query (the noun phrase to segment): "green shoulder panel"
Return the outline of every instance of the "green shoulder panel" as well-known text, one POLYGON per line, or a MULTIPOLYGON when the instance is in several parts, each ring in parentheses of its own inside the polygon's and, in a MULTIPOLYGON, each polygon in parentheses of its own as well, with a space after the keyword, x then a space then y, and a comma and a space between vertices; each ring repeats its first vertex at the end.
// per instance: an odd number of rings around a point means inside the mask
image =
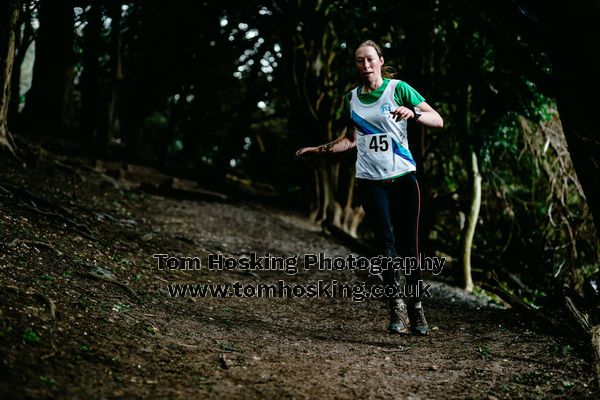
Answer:
MULTIPOLYGON (((395 89, 394 98, 399 106, 413 107, 424 101, 425 101, 424 97, 408 84, 406 82, 399 80, 395 89)), ((373 92, 365 93, 359 93, 358 97, 362 104, 371 104, 379 100, 385 89, 389 83, 389 79, 385 78, 384 79, 382 86, 373 92)), ((350 107, 350 101, 351 91, 345 97, 345 105, 349 113, 350 107)))
POLYGON ((412 107, 416 106, 421 103, 425 101, 425 98, 407 83, 401 80, 399 80, 396 86, 394 97, 399 106, 412 107))

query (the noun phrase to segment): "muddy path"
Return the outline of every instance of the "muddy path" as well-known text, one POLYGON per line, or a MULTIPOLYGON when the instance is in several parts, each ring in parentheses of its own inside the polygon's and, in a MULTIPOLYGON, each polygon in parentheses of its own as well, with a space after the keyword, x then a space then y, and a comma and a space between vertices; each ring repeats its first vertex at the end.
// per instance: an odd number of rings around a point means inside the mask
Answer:
POLYGON ((26 171, 3 163, 0 174, 0 256, 0 398, 296 398, 425 398, 598 398, 588 359, 567 343, 526 326, 513 311, 490 306, 441 283, 432 283, 434 296, 425 302, 429 324, 434 328, 428 337, 392 336, 386 333, 387 312, 383 302, 376 300, 357 302, 344 298, 171 297, 168 287, 172 284, 212 285, 239 282, 246 285, 284 281, 291 285, 322 281, 356 284, 365 277, 352 271, 299 270, 296 274, 274 271, 159 270, 154 253, 207 259, 209 253, 240 258, 256 253, 287 257, 322 252, 328 256, 347 256, 351 251, 296 214, 250 202, 221 202, 180 200, 147 194, 90 169, 58 168, 53 156, 43 153, 29 159, 26 171))

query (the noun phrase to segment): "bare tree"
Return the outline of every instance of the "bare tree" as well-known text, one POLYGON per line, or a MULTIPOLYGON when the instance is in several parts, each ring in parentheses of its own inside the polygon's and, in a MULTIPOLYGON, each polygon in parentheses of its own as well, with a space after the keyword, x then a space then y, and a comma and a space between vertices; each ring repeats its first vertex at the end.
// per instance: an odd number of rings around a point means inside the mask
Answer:
POLYGON ((52 134, 72 130, 74 121, 73 90, 74 70, 73 65, 75 60, 73 51, 74 31, 74 12, 71 0, 42 0, 39 4, 39 27, 36 33, 35 63, 33 69, 32 86, 26 96, 26 103, 22 116, 22 124, 25 130, 33 131, 43 134, 52 134))
MULTIPOLYGON (((283 62, 291 108, 290 121, 291 139, 299 145, 316 144, 331 141, 342 133, 344 121, 339 115, 343 105, 345 91, 340 82, 342 66, 338 58, 341 41, 338 35, 347 25, 335 19, 327 5, 320 1, 299 2, 297 3, 280 1, 275 8, 280 18, 285 21, 285 28, 280 34, 284 58, 283 62)), ((317 223, 328 222, 354 236, 364 213, 360 207, 353 206, 352 202, 354 182, 354 175, 343 169, 340 157, 328 157, 314 162, 311 219, 317 223)))
POLYGON ((11 78, 15 55, 16 35, 21 7, 21 0, 9 0, 3 2, 0 6, 0 147, 6 149, 16 157, 14 142, 8 129, 7 121, 10 97, 11 78))

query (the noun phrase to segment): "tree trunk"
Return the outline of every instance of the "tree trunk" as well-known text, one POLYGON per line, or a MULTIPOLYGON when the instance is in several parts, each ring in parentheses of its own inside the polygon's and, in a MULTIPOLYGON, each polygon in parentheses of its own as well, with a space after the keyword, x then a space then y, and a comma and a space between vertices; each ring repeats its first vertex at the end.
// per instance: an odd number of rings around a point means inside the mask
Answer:
POLYGON ((118 115, 119 99, 123 78, 123 71, 121 49, 122 45, 121 32, 121 24, 122 16, 121 3, 117 1, 110 1, 106 6, 107 14, 111 19, 110 56, 110 76, 109 85, 107 89, 107 111, 106 118, 99 127, 96 139, 97 147, 100 154, 106 153, 110 136, 114 133, 119 130, 119 122, 118 115))
MULTIPOLYGON (((15 57, 12 74, 11 92, 12 94, 9 106, 8 117, 8 121, 10 121, 10 125, 14 127, 18 122, 19 107, 21 102, 20 100, 21 68, 28 49, 33 41, 33 30, 31 18, 31 6, 28 0, 19 20, 16 34, 19 36, 16 42, 15 57), (23 26, 23 33, 20 35, 20 27, 23 26)), ((9 125, 9 128, 18 131, 18 127, 12 128, 9 125)))
MULTIPOLYGON (((597 235, 600 239, 600 146, 597 123, 593 119, 593 113, 588 113, 587 117, 582 114, 579 104, 595 104, 591 98, 589 102, 582 101, 584 88, 592 92, 589 80, 594 80, 597 86, 600 81, 596 71, 600 71, 600 64, 597 69, 589 74, 574 70, 568 73, 574 75, 568 77, 562 76, 563 83, 561 93, 558 98, 558 107, 560 116, 573 165, 586 197, 586 201, 591 211, 595 225, 597 235), (573 85, 582 85, 576 89, 568 86, 573 85), (573 80, 578 83, 566 83, 573 80)), ((592 95, 588 92, 587 96, 592 95)))
POLYGON ((361 205, 353 206, 354 191, 356 180, 353 174, 350 176, 350 180, 346 197, 346 203, 342 215, 341 228, 353 237, 356 238, 359 224, 362 222, 365 214, 361 205))
POLYGON ((466 146, 465 160, 468 170, 469 183, 471 186, 471 191, 469 201, 469 207, 465 214, 466 217, 464 227, 461 236, 461 260, 465 290, 471 292, 474 286, 472 278, 471 257, 471 252, 473 243, 473 239, 476 228, 479 215, 481 200, 481 176, 479 172, 477 156, 472 144, 473 138, 471 127, 471 85, 468 84, 465 92, 463 116, 463 131, 465 139, 463 146, 466 146))
POLYGON ((591 343, 594 353, 594 368, 598 385, 600 386, 600 324, 591 327, 590 332, 591 339, 591 343))
POLYGON ((479 172, 477 156, 475 152, 471 150, 469 166, 469 179, 471 186, 470 206, 466 218, 462 241, 462 264, 464 280, 464 286, 466 291, 471 292, 474 288, 471 271, 471 251, 475 232, 479 215, 481 200, 481 176, 479 172))
POLYGON ((260 89, 258 83, 260 68, 260 60, 265 53, 256 53, 253 65, 249 75, 246 79, 246 93, 238 108, 238 112, 232 125, 222 143, 221 148, 215 162, 216 171, 220 178, 224 178, 226 173, 230 168, 230 163, 231 159, 240 154, 242 150, 245 136, 249 135, 248 130, 251 124, 251 118, 253 113, 256 109, 256 105, 260 97, 260 89))
POLYGON ((9 0, 4 2, 0 7, 0 110, 0 148, 7 150, 16 157, 14 142, 8 129, 8 125, 7 121, 10 98, 10 91, 12 72, 14 61, 16 39, 21 3, 19 0, 9 0))
POLYGON ((314 203, 314 208, 310 215, 310 220, 317 224, 320 224, 328 219, 328 214, 331 213, 333 219, 334 202, 332 176, 332 172, 330 169, 329 160, 320 157, 315 164, 315 182, 316 202, 314 203))
POLYGON ((589 339, 593 354, 593 366, 597 384, 600 388, 600 324, 597 317, 595 314, 599 310, 581 309, 576 305, 576 298, 570 298, 574 296, 565 296, 565 302, 566 308, 575 323, 574 325, 570 320, 568 326, 576 331, 577 336, 589 339))
POLYGON ((169 110, 167 126, 165 128, 164 133, 158 142, 158 147, 157 152, 159 165, 163 166, 167 160, 169 146, 171 145, 176 134, 176 130, 177 122, 180 120, 182 112, 182 105, 185 101, 184 99, 180 99, 177 103, 173 104, 169 110))
POLYGON ((600 142, 596 112, 599 103, 597 95, 600 90, 600 45, 597 39, 600 35, 600 27, 597 22, 600 17, 600 1, 587 1, 575 7, 565 9, 545 6, 544 10, 550 13, 544 22, 547 27, 548 49, 552 60, 557 91, 557 104, 570 154, 578 179, 581 184, 593 217, 598 237, 600 237, 600 142), (554 28, 561 25, 561 29, 554 28))
MULTIPOLYGON (((337 58, 340 42, 334 21, 323 2, 275 2, 277 11, 284 27, 279 36, 282 46, 284 57, 282 64, 291 111, 288 121, 290 142, 296 147, 312 146, 331 141, 340 134, 347 124, 345 118, 340 118, 339 111, 344 100, 345 90, 340 85, 340 74, 341 66, 337 65, 337 58), (309 20, 302 20, 308 16, 309 20)), ((312 180, 307 176, 306 181, 312 197, 310 219, 317 223, 327 222, 355 236, 358 226, 364 214, 361 207, 351 207, 353 190, 349 189, 354 183, 352 174, 346 174, 345 168, 354 168, 340 162, 339 156, 326 156, 315 161, 312 165, 315 169, 312 180)))
POLYGON ((74 74, 73 67, 74 57, 73 50, 74 28, 74 15, 71 0, 41 0, 39 7, 39 26, 36 39, 36 51, 32 82, 32 86, 26 96, 26 104, 23 113, 23 128, 31 132, 39 134, 53 134, 71 131, 74 123, 73 98, 73 80, 74 74))
POLYGON ((99 62, 101 42, 102 16, 100 5, 92 3, 86 14, 87 23, 84 34, 83 63, 83 69, 81 77, 81 107, 80 130, 86 143, 92 145, 95 141, 100 123, 100 119, 104 117, 100 111, 105 108, 100 105, 102 101, 100 82, 100 76, 101 74, 99 62))

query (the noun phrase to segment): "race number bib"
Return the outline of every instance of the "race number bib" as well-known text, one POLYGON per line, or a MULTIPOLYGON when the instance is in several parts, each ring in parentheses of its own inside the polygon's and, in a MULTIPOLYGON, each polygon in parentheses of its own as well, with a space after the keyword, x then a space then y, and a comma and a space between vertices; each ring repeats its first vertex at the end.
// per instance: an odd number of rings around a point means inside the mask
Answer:
POLYGON ((369 153, 382 153, 389 152, 391 148, 391 143, 390 138, 388 134, 372 134, 374 135, 369 135, 365 137, 366 141, 366 148, 369 153))

